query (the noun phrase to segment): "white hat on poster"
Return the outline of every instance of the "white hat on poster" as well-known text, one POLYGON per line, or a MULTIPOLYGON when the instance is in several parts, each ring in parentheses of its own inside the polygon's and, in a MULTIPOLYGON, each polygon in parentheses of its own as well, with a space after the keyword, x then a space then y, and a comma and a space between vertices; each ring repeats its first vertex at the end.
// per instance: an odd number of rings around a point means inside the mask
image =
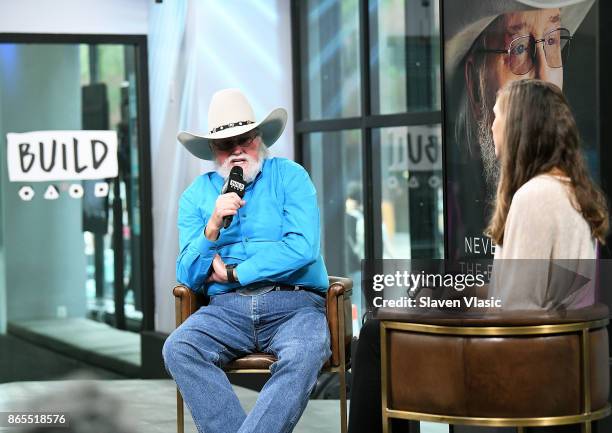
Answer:
POLYGON ((444 2, 444 9, 445 65, 445 80, 451 80, 456 70, 478 37, 498 16, 511 12, 559 8, 561 25, 569 30, 571 34, 575 33, 596 0, 449 0, 444 2))

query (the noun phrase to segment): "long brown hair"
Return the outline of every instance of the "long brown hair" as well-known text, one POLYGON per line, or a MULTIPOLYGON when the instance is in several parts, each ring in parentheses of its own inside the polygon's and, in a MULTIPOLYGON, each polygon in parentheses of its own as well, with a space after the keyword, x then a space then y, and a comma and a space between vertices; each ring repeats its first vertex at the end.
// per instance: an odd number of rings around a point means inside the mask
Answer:
POLYGON ((581 214, 590 226, 592 235, 603 244, 609 227, 607 204, 603 194, 590 178, 580 147, 580 140, 575 120, 568 103, 561 90, 553 84, 541 80, 526 79, 511 82, 498 92, 498 104, 501 112, 506 114, 503 146, 500 159, 501 171, 495 202, 494 213, 485 233, 497 244, 502 246, 506 221, 512 198, 520 187, 535 176, 553 171, 560 171, 570 179, 573 196, 572 203, 581 214))

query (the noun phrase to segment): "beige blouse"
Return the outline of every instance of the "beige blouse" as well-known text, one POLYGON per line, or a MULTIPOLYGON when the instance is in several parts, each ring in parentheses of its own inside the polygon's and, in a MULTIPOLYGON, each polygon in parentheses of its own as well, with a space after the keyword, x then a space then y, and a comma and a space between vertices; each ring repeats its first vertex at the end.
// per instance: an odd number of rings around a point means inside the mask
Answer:
POLYGON ((594 303, 594 286, 596 247, 589 225, 572 204, 573 193, 570 187, 569 178, 545 174, 534 177, 523 185, 513 196, 505 227, 503 246, 496 246, 494 265, 489 294, 500 299, 504 309, 553 309, 576 308, 594 303))

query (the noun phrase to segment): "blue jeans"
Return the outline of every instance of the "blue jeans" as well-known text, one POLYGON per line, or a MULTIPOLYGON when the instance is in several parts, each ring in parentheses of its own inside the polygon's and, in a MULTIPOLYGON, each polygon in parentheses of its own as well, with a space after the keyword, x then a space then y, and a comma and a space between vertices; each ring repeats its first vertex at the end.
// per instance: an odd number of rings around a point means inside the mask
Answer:
POLYGON ((305 408, 322 366, 330 356, 330 338, 325 312, 325 298, 311 292, 301 291, 273 291, 253 296, 230 293, 213 296, 208 306, 201 308, 193 314, 170 335, 164 344, 163 353, 166 368, 176 382, 191 413, 198 431, 204 433, 291 432, 305 408), (273 355, 278 359, 271 367, 271 376, 263 388, 254 407, 248 415, 243 410, 226 375, 221 367, 236 358, 252 352, 265 352, 273 355))

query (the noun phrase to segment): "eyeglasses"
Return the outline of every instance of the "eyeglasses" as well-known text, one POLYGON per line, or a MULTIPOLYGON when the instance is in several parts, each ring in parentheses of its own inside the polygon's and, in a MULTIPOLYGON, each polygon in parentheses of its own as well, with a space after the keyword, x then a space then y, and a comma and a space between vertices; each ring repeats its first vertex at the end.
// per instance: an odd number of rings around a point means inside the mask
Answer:
POLYGON ((572 38, 568 29, 564 28, 558 28, 545 34, 542 39, 536 39, 531 35, 520 36, 512 40, 507 49, 481 49, 477 51, 489 53, 504 54, 509 55, 509 66, 512 72, 516 75, 523 75, 528 73, 534 68, 536 60, 536 48, 538 43, 543 43, 543 47, 546 61, 549 67, 554 68, 558 68, 562 67, 567 57, 569 50, 569 44, 572 38))
POLYGON ((234 137, 224 139, 212 140, 210 145, 216 150, 224 152, 228 152, 232 150, 237 146, 244 148, 250 147, 254 140, 260 135, 258 131, 251 131, 251 132, 234 137))

